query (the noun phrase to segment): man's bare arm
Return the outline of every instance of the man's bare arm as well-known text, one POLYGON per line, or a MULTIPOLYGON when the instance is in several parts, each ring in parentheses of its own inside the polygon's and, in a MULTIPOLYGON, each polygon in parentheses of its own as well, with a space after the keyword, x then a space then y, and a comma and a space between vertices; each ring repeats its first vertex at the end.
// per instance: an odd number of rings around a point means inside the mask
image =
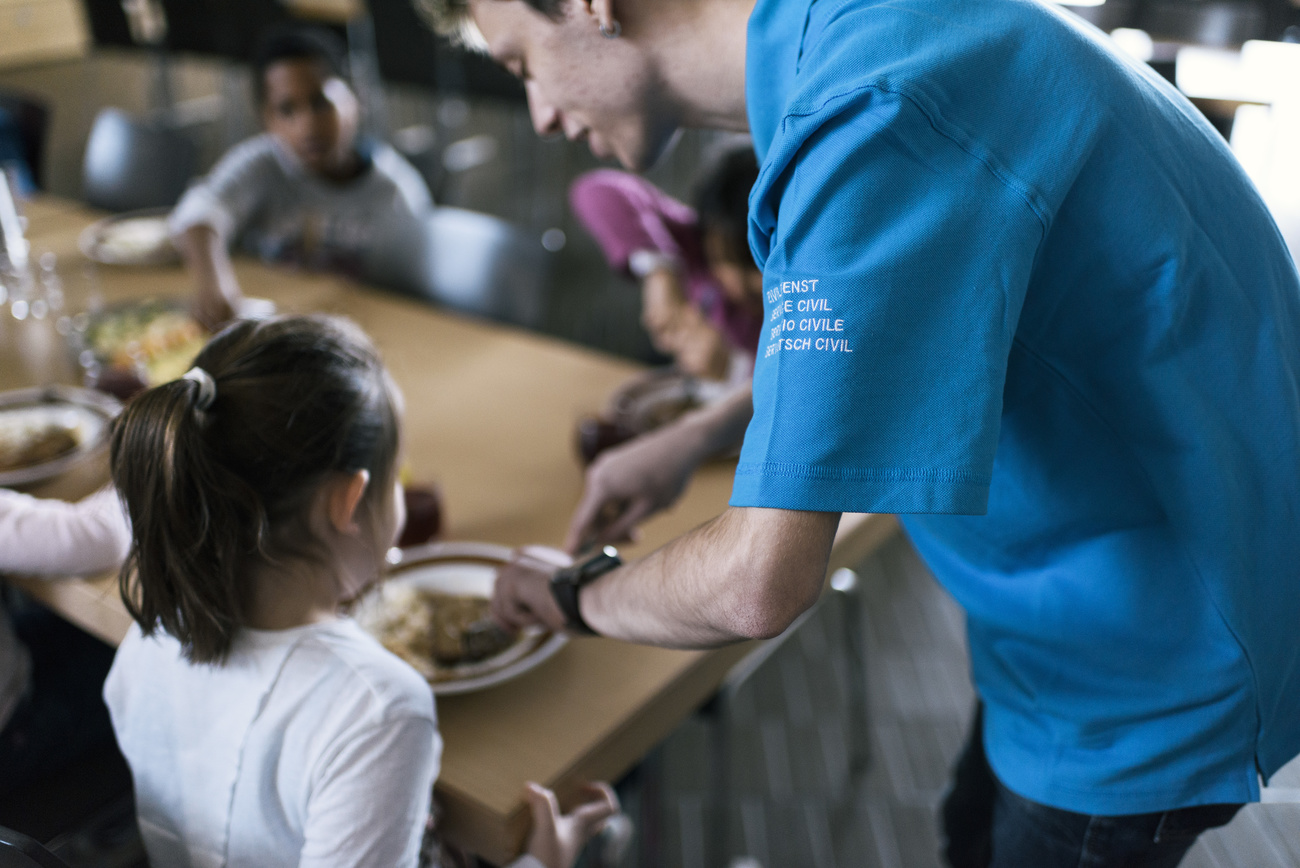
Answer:
MULTIPOLYGON (((638 643, 685 648, 713 647, 748 638, 765 638, 778 635, 817 599, 822 587, 840 514, 753 508, 731 508, 717 518, 645 557, 605 575, 583 589, 579 599, 583 618, 600 634, 638 643)), ((558 630, 565 621, 548 588, 551 570, 517 561, 499 574, 492 610, 499 621, 512 628, 540 622, 558 630)))

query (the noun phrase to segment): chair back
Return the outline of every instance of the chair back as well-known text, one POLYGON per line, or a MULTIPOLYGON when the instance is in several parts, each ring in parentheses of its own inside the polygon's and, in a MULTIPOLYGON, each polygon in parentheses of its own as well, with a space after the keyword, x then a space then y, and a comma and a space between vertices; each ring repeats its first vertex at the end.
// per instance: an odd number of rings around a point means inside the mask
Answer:
POLYGON ((195 171, 197 156, 195 144, 179 131, 133 118, 116 108, 105 108, 95 119, 86 148, 83 166, 83 199, 93 206, 117 212, 149 208, 170 207, 176 203, 195 171))
POLYGON ((536 328, 543 324, 547 312, 555 255, 542 246, 541 240, 500 218, 459 208, 438 207, 425 218, 425 237, 422 245, 418 291, 422 295, 454 309, 521 326, 536 328))
POLYGON ((0 868, 70 868, 67 864, 52 853, 40 843, 31 837, 7 828, 0 826, 0 868))
POLYGON ((17 128, 23 154, 23 158, 35 184, 39 188, 44 186, 44 167, 43 154, 48 125, 49 111, 45 104, 33 98, 6 92, 0 92, 0 110, 8 114, 17 128))

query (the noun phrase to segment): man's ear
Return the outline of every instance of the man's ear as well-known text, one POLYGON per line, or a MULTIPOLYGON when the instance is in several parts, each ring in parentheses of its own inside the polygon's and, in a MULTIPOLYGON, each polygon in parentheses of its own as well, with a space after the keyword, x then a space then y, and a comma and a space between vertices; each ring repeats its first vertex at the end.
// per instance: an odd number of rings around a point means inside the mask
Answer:
POLYGON ((614 5, 614 0, 580 0, 594 20, 594 22, 608 32, 615 32, 616 20, 614 5))
POLYGON ((327 513, 331 524, 336 531, 343 534, 356 534, 360 529, 356 519, 357 510, 368 486, 370 475, 368 470, 362 469, 350 474, 342 474, 329 484, 327 496, 327 513))

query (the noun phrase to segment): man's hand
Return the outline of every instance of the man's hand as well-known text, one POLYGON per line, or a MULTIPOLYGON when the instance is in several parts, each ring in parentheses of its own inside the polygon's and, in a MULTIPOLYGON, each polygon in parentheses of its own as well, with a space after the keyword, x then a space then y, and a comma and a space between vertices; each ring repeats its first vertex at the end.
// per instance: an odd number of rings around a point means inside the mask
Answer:
POLYGON ((600 455, 587 470, 584 494, 574 513, 564 546, 573 554, 591 547, 632 539, 637 525, 649 516, 672 505, 680 495, 699 462, 740 440, 752 412, 751 392, 747 386, 709 406, 600 455))
POLYGON ((232 299, 225 296, 221 291, 202 284, 196 291, 192 307, 194 317, 210 331, 215 333, 237 316, 237 311, 242 295, 232 299))
POLYGON ((565 629, 566 619, 556 603, 550 587, 550 580, 557 570, 570 565, 573 560, 563 552, 540 546, 528 546, 517 550, 511 562, 498 572, 491 603, 492 616, 502 627, 512 632, 535 624, 557 631, 565 629))
POLYGON ((529 837, 527 852, 549 868, 570 868, 587 842, 602 829, 608 819, 619 812, 619 802, 613 790, 605 783, 591 784, 584 788, 593 799, 580 805, 568 814, 562 814, 554 792, 531 782, 527 787, 526 796, 532 817, 532 828, 529 837))
POLYGON ((587 471, 583 498, 576 509, 564 544, 567 551, 575 554, 590 547, 632 539, 637 525, 647 517, 671 505, 679 497, 697 464, 693 451, 682 443, 691 433, 677 425, 667 425, 599 455, 587 471))

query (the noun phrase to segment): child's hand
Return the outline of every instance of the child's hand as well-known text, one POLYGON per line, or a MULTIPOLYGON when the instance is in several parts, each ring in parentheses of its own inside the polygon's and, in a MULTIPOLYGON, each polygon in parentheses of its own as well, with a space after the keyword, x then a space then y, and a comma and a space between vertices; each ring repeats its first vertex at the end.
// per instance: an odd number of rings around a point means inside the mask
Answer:
POLYGON ((206 328, 214 334, 236 317, 242 297, 230 298, 217 289, 203 287, 196 292, 192 307, 193 315, 206 328))
POLYGON ((527 852, 549 868, 570 868, 585 845, 619 809, 618 798, 606 783, 589 784, 585 789, 595 798, 577 807, 570 814, 561 814, 558 802, 552 791, 533 783, 528 783, 526 795, 532 816, 532 825, 527 852))

